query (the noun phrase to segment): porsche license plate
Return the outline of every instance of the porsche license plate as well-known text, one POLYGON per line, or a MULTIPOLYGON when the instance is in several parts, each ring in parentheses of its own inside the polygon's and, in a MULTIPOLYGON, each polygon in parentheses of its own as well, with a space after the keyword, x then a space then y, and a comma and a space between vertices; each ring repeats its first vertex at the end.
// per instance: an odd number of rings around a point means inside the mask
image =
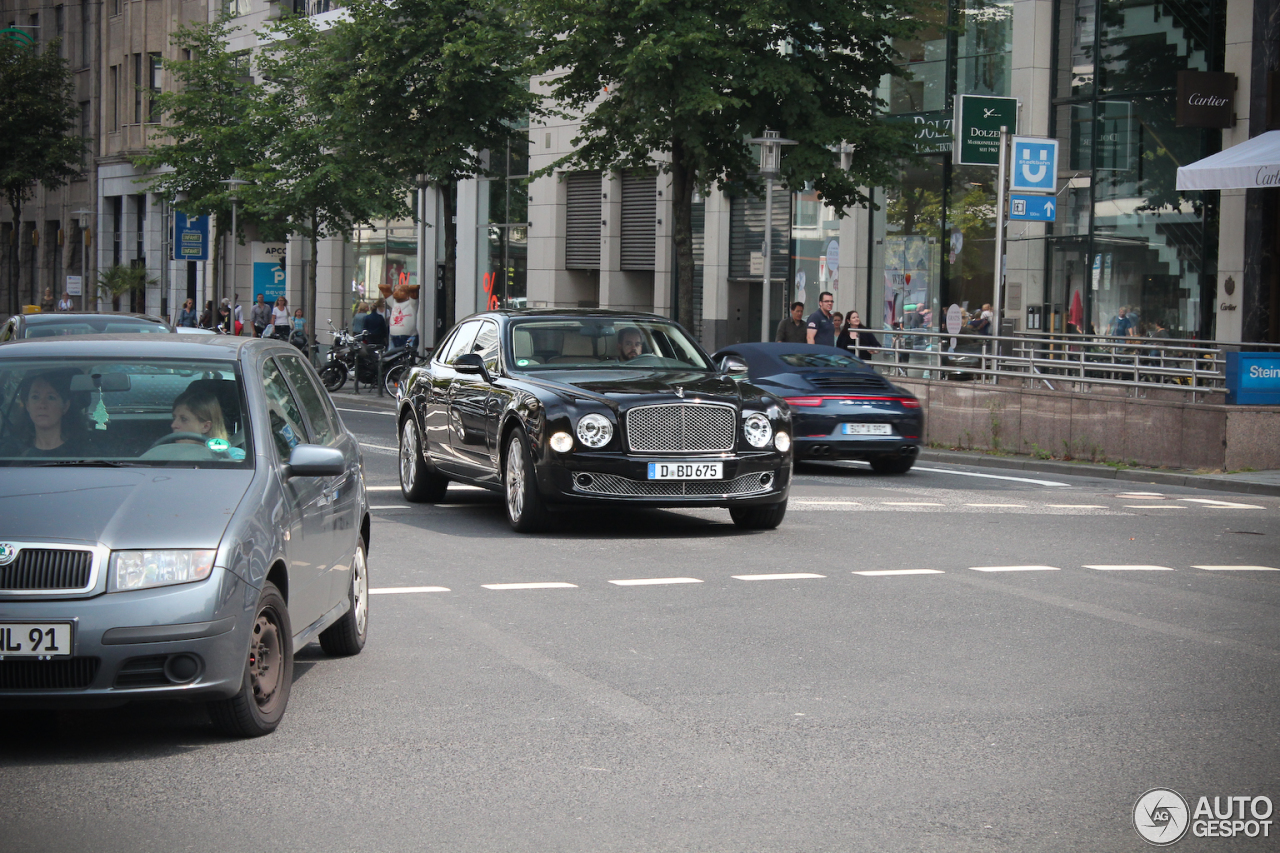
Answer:
POLYGON ((72 623, 54 622, 56 623, 0 623, 0 658, 17 657, 66 657, 72 654, 72 623))
POLYGON ((887 424, 877 424, 845 423, 842 430, 844 435, 892 435, 892 427, 887 424))
POLYGON ((648 464, 648 480, 722 480, 722 463, 718 462, 706 463, 676 462, 666 463, 657 462, 648 464))

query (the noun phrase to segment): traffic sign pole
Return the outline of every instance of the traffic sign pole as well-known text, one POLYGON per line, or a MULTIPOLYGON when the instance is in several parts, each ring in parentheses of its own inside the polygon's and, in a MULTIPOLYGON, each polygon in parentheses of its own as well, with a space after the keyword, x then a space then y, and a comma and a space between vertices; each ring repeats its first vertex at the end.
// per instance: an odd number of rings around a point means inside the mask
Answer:
POLYGON ((1001 305, 1004 273, 1004 253, 1006 218, 1006 179, 1008 168, 1007 153, 1009 134, 1007 126, 1002 125, 1000 129, 999 142, 999 155, 997 169, 997 204, 996 215, 994 293, 992 305, 993 317, 991 334, 999 336, 1000 332, 1001 305))

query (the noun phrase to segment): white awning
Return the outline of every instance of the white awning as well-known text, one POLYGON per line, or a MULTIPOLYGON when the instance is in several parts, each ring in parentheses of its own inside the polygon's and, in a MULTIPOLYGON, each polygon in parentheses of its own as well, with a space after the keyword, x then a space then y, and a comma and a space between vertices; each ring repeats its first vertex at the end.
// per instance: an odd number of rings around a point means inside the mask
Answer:
POLYGON ((1212 190, 1280 187, 1280 131, 1270 131, 1194 163, 1177 168, 1177 190, 1212 190))

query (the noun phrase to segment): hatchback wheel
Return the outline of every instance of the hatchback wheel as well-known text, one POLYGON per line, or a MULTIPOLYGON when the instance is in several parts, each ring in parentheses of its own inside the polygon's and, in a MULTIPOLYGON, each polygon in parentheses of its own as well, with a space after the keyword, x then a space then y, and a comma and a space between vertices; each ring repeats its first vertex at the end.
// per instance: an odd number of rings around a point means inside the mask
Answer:
POLYGON ((268 734, 275 730, 284 714, 291 690, 293 667, 292 633, 287 607, 276 586, 268 581, 263 587, 254 618, 241 690, 231 698, 208 703, 208 712, 215 725, 230 736, 255 737, 268 734))
POLYGON ((351 656, 359 653, 365 644, 368 630, 368 585, 367 562, 364 541, 358 537, 352 562, 348 610, 339 620, 319 635, 319 641, 326 654, 333 656, 351 656))

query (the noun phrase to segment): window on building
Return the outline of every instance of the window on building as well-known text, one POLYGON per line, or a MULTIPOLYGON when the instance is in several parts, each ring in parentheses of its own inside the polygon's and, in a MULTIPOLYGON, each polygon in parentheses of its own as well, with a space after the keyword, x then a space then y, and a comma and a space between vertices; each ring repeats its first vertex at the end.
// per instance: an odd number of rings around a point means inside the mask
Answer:
POLYGON ((111 4, 111 15, 113 16, 120 15, 122 11, 122 0, 110 0, 111 4))
POLYGON ((80 9, 80 67, 88 67, 91 62, 91 48, 92 42, 91 35, 92 29, 90 0, 83 0, 80 9))
POLYGON ((118 132, 120 125, 119 102, 120 89, 119 91, 120 65, 112 65, 109 70, 109 88, 107 93, 108 105, 108 110, 110 117, 110 128, 112 132, 118 132))
POLYGON ((249 14, 251 10, 251 5, 250 0, 223 0, 223 9, 225 14, 229 17, 237 17, 249 14))
POLYGON ((34 13, 29 16, 28 26, 25 30, 26 34, 32 38, 36 45, 37 50, 42 39, 42 35, 40 27, 40 17, 38 13, 34 13))
MULTIPOLYGON (((506 150, 490 153, 490 169, 497 174, 482 184, 480 217, 489 224, 481 226, 479 235, 481 246, 487 244, 487 252, 482 249, 478 256, 480 287, 477 297, 477 308, 481 310, 503 307, 521 308, 526 306, 527 292, 528 217, 528 141, 522 139, 511 143, 506 150)), ((600 173, 591 173, 596 176, 594 197, 599 198, 600 173)), ((597 246, 599 230, 597 225, 595 230, 597 246)))
POLYGON ((65 58, 67 54, 65 43, 65 18, 63 5, 57 5, 54 9, 54 36, 58 41, 58 56, 65 58))
POLYGON ((134 53, 134 72, 133 76, 134 90, 134 105, 133 122, 139 124, 143 123, 143 89, 144 85, 143 54, 134 53))
POLYGON ((155 123, 160 122, 160 110, 157 98, 161 91, 162 69, 161 53, 150 53, 148 57, 148 89, 149 93, 148 102, 148 122, 155 123))
POLYGON ((87 101, 83 101, 79 103, 80 109, 80 134, 83 145, 83 151, 81 160, 82 166, 87 164, 87 159, 90 153, 91 137, 91 102, 87 101))

